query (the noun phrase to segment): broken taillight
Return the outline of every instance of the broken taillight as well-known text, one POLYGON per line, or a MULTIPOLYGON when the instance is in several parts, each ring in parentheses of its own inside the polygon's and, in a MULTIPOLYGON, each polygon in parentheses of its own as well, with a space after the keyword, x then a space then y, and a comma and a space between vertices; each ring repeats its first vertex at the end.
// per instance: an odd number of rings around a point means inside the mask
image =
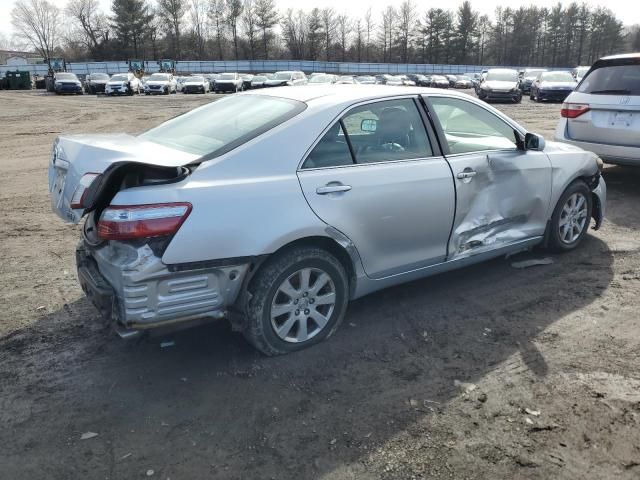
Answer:
POLYGON ((101 175, 97 173, 85 173, 81 178, 75 190, 70 203, 71 208, 74 209, 87 208, 88 206, 84 204, 84 201, 89 188, 95 179, 101 175))
POLYGON ((561 116, 564 118, 569 118, 571 119, 576 118, 589 111, 591 107, 587 104, 571 103, 564 102, 561 107, 561 116))
POLYGON ((104 240, 129 240, 170 235, 175 234, 191 212, 192 204, 186 203, 172 203, 120 206, 110 206, 104 210, 98 223, 98 236, 104 240))

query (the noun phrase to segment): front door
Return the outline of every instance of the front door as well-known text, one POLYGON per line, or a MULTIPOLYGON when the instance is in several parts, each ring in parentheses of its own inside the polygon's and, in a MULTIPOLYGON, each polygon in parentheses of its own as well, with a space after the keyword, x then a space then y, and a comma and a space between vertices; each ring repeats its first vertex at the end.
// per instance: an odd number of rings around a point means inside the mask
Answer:
POLYGON ((470 255, 498 248, 513 242, 543 235, 546 227, 551 191, 551 166, 549 158, 543 152, 518 149, 514 127, 493 112, 475 103, 463 99, 443 96, 428 96, 429 105, 445 144, 443 148, 448 151, 446 157, 451 166, 456 184, 457 204, 453 229, 449 245, 449 259, 470 255))
POLYGON ((370 103, 352 108, 344 117, 330 127, 309 154, 298 174, 305 197, 318 217, 350 238, 357 248, 367 275, 373 278, 380 278, 433 264, 444 260, 455 207, 455 193, 449 166, 443 156, 435 156, 415 100, 411 97, 370 103))

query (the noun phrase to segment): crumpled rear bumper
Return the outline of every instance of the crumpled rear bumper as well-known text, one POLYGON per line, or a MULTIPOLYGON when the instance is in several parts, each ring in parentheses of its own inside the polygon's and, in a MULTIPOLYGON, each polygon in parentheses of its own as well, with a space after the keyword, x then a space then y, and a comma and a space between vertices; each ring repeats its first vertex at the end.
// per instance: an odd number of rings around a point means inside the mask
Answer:
POLYGON ((109 242, 96 248, 90 247, 82 240, 78 245, 76 255, 79 281, 86 295, 103 315, 114 320, 120 325, 129 329, 144 329, 207 318, 222 318, 239 295, 249 264, 172 271, 148 245, 137 247, 119 242, 109 242))

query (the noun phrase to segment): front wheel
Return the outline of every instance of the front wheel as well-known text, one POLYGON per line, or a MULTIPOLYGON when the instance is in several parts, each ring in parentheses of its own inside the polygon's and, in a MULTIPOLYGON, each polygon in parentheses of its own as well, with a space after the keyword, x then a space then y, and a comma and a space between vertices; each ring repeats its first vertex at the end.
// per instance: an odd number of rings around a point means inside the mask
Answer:
POLYGON ((577 247, 587 232, 592 214, 592 197, 591 192, 586 184, 582 180, 577 180, 568 187, 560 198, 555 208, 549 225, 548 238, 548 245, 551 251, 562 252, 571 250, 577 247))
POLYGON ((246 307, 247 323, 244 334, 248 341, 266 355, 279 355, 299 350, 318 343, 328 337, 335 331, 345 315, 349 295, 348 277, 342 264, 332 255, 322 249, 310 247, 300 247, 278 255, 267 261, 253 279, 249 288, 252 295, 246 307))

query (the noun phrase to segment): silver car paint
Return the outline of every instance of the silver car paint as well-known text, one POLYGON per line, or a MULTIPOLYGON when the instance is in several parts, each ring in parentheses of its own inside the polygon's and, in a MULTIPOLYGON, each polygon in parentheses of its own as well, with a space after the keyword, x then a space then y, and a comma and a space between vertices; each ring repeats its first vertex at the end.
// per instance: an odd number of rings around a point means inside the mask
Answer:
MULTIPOLYGON (((409 95, 438 94, 438 90, 376 86, 313 87, 273 89, 259 93, 307 101, 308 108, 292 119, 220 157, 203 163, 186 179, 178 183, 133 188, 119 191, 111 202, 115 205, 189 201, 195 208, 170 243, 161 260, 166 265, 228 258, 251 257, 271 254, 290 242, 307 237, 322 237, 334 240, 346 250, 353 262, 354 277, 353 298, 392 285, 525 248, 541 241, 539 212, 546 203, 547 220, 561 193, 571 181, 580 176, 591 176, 597 173, 596 157, 577 149, 548 142, 544 152, 513 153, 513 160, 496 154, 494 168, 533 195, 517 208, 535 207, 534 225, 514 224, 485 235, 477 247, 466 248, 464 254, 446 256, 444 246, 438 246, 445 236, 443 232, 433 233, 418 225, 413 216, 406 227, 432 244, 422 247, 407 235, 397 248, 412 250, 411 254, 393 251, 395 238, 386 238, 387 243, 372 238, 364 245, 335 225, 321 220, 308 205, 303 194, 308 179, 324 181, 323 172, 300 172, 300 182, 296 173, 302 158, 326 128, 352 106, 364 102, 409 95), (550 176, 527 180, 526 157, 529 153, 547 156, 551 164, 550 176), (394 258, 403 265, 393 265, 384 258, 376 260, 375 256, 394 258), (420 250, 430 258, 416 258, 420 250), (364 265, 373 265, 369 273, 364 265), (501 241, 490 241, 500 235, 501 241)), ((480 181, 470 187, 476 191, 456 220, 454 227, 458 240, 450 249, 454 253, 462 243, 460 239, 481 225, 491 226, 486 211, 501 202, 498 189, 488 197, 478 194, 480 181)), ((408 172, 416 172, 417 166, 430 167, 420 174, 427 182, 443 177, 446 161, 437 158, 414 161, 390 162, 372 166, 371 172, 391 172, 406 182, 408 172)), ((451 190, 437 185, 447 201, 438 202, 426 219, 449 233, 453 218, 451 190)), ((88 136, 81 143, 86 145, 73 147, 74 137, 64 139, 62 148, 72 161, 72 168, 80 175, 96 165, 89 160, 82 161, 80 153, 94 140, 88 136)), ((106 152, 95 151, 97 157, 103 156, 103 166, 113 162, 112 155, 134 157, 144 151, 134 147, 135 141, 129 139, 129 148, 119 153, 117 140, 106 152)), ((159 155, 147 163, 178 165, 192 162, 192 155, 159 155)), ((451 92, 446 95, 472 101, 507 121, 523 135, 524 129, 493 108, 462 93, 451 92)), ((594 194, 599 196, 604 210, 606 188, 603 180, 594 194)), ((370 187, 376 182, 372 174, 366 179, 356 178, 352 179, 370 187)), ((388 188, 389 195, 396 197, 406 194, 403 189, 388 188)), ((342 220, 358 221, 352 210, 342 220)), ((383 217, 376 212, 368 219, 374 223, 383 217)), ((343 169, 364 172, 361 165, 343 169)), ((393 208, 398 209, 403 203, 395 198, 393 208)), ((224 305, 236 299, 230 293, 224 305)), ((379 234, 381 229, 371 229, 371 234, 379 234)), ((368 233, 365 227, 355 237, 368 233)))
POLYGON ((566 98, 564 102, 589 104, 591 110, 573 119, 561 118, 556 129, 555 136, 557 140, 575 145, 598 154, 606 162, 633 165, 640 165, 640 96, 608 95, 596 95, 574 91, 566 98), (617 113, 631 114, 629 122, 620 123, 615 120, 617 113))

